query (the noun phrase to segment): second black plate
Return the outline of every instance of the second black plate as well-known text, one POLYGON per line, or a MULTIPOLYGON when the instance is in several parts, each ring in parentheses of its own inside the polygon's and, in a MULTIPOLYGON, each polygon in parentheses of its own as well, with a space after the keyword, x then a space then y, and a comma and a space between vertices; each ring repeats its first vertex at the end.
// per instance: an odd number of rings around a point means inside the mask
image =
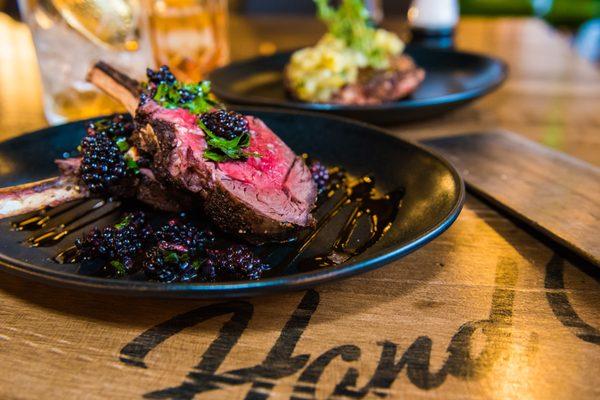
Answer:
POLYGON ((458 51, 409 46, 406 51, 426 73, 426 79, 414 94, 404 99, 375 106, 352 106, 329 104, 307 103, 294 100, 287 96, 284 89, 282 74, 292 52, 285 52, 266 57, 261 57, 234 63, 214 71, 209 78, 212 82, 214 93, 221 99, 231 104, 242 105, 260 105, 325 112, 383 125, 431 117, 457 108, 490 92, 496 88, 506 79, 508 68, 503 61, 478 54, 458 51))

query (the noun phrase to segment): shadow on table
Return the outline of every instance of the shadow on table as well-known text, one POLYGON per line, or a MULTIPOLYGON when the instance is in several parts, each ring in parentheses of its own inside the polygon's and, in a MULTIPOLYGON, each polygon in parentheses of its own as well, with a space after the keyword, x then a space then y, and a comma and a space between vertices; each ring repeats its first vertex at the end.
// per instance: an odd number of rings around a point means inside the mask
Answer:
MULTIPOLYGON (((568 287, 572 283, 586 287, 597 287, 600 282, 600 269, 568 249, 558 244, 509 214, 498 212, 507 219, 489 219, 489 210, 483 213, 484 209, 475 207, 474 211, 483 219, 519 253, 524 258, 535 262, 531 264, 544 266, 544 285, 546 300, 556 319, 577 337, 585 342, 600 345, 600 330, 586 322, 578 313, 571 298, 577 293, 570 293, 577 288, 568 287), (538 241, 549 250, 544 259, 540 259, 540 252, 532 249, 523 238, 530 235, 530 240, 538 241)), ((578 300, 587 305, 586 309, 594 310, 597 305, 597 296, 579 295, 578 300)), ((484 200, 479 200, 484 204, 495 207, 484 200)))

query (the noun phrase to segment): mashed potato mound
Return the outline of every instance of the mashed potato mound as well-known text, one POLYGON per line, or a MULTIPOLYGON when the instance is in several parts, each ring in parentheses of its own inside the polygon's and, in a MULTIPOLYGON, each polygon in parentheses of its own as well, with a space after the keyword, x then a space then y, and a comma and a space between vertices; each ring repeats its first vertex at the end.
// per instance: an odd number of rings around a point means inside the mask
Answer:
POLYGON ((358 79, 359 71, 364 68, 385 69, 389 68, 389 59, 402 53, 405 44, 395 34, 378 28, 374 34, 373 47, 384 55, 383 61, 373 65, 368 56, 361 52, 347 46, 344 41, 337 38, 330 34, 326 34, 315 46, 302 49, 295 52, 292 56, 286 70, 286 77, 290 88, 300 100, 312 102, 328 102, 334 94, 346 85, 355 83, 358 79))

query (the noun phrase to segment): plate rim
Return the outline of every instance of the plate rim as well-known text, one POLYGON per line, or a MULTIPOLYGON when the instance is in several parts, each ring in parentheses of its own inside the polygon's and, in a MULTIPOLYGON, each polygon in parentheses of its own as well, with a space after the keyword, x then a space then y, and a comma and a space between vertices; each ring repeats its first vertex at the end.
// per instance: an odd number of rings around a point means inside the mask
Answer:
POLYGON ((499 78, 488 84, 464 91, 431 98, 415 100, 400 100, 374 105, 347 105, 327 103, 320 103, 296 101, 289 99, 279 102, 262 97, 243 96, 217 86, 214 79, 215 75, 224 73, 229 69, 251 64, 263 60, 291 55, 296 49, 280 51, 268 56, 258 56, 235 61, 210 72, 207 78, 212 84, 211 88, 217 97, 233 104, 242 105, 250 105, 324 112, 358 112, 402 110, 409 110, 451 104, 458 104, 474 100, 494 91, 500 87, 508 78, 510 69, 507 63, 502 59, 476 52, 451 49, 443 49, 412 45, 412 48, 429 51, 436 53, 455 54, 487 60, 499 66, 501 72, 499 78))
MULTIPOLYGON (((301 110, 291 110, 269 107, 245 107, 236 107, 247 112, 266 112, 284 114, 293 114, 333 120, 356 125, 369 130, 374 134, 392 138, 427 154, 436 159, 449 170, 457 186, 457 199, 450 211, 436 224, 416 237, 408 243, 399 246, 391 251, 380 250, 367 260, 352 262, 338 267, 252 281, 211 283, 164 283, 148 281, 131 281, 82 275, 48 269, 0 253, 0 270, 53 285, 101 293, 139 297, 171 297, 209 299, 251 296, 293 290, 300 290, 377 269, 418 249, 437 237, 449 228, 455 221, 462 210, 466 195, 464 180, 452 163, 438 152, 419 143, 412 142, 389 133, 384 129, 371 124, 339 116, 301 110)), ((16 137, 1 141, 0 144, 48 129, 54 129, 79 124, 90 119, 84 119, 24 133, 16 137)))

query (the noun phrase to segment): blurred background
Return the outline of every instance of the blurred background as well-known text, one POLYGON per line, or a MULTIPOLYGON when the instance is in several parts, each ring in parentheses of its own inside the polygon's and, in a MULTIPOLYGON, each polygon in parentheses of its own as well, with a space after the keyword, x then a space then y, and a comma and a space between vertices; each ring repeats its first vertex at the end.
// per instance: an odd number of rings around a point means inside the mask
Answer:
MULTIPOLYGON (((26 28, 21 21, 26 23, 33 40, 43 87, 44 113, 51 125, 121 110, 120 106, 86 82, 85 77, 90 64, 100 58, 126 70, 136 78, 143 79, 146 66, 169 65, 180 80, 198 81, 210 71, 235 59, 245 58, 256 54, 267 55, 279 50, 276 42, 283 38, 290 47, 308 46, 307 37, 320 33, 321 25, 315 21, 310 27, 304 24, 315 11, 313 0, 39 0, 0 0, 0 48, 14 48, 15 32, 26 28), (295 14, 299 19, 286 30, 279 29, 275 39, 266 27, 277 22, 277 15, 285 15, 290 22, 295 14), (248 25, 246 17, 269 22, 265 25, 248 25), (253 41, 249 39, 252 35, 261 37, 258 49, 251 48, 253 41)), ((460 15, 491 17, 516 16, 540 18, 561 31, 583 57, 594 62, 600 62, 600 0, 364 0, 377 23, 383 21, 384 26, 397 32, 405 39, 410 38, 407 21, 411 11, 426 4, 434 11, 447 7, 460 10, 460 15)), ((412 17, 413 39, 418 39, 419 28, 412 17)), ((456 21, 456 15, 448 27, 451 33, 456 21)), ((21 34, 18 40, 32 40, 21 34)))
MULTIPOLYGON (((527 16, 536 15, 542 17, 552 24, 566 28, 575 29, 590 19, 600 17, 600 0, 459 0, 462 15, 519 16, 527 16)), ((291 14, 314 13, 314 6, 312 0, 296 0, 292 1, 270 0, 229 0, 229 8, 232 13, 247 14, 291 14)), ((370 0, 373 2, 380 3, 385 14, 405 15, 412 0, 370 0)), ((0 10, 15 18, 19 18, 17 0, 0 0, 0 10)))

